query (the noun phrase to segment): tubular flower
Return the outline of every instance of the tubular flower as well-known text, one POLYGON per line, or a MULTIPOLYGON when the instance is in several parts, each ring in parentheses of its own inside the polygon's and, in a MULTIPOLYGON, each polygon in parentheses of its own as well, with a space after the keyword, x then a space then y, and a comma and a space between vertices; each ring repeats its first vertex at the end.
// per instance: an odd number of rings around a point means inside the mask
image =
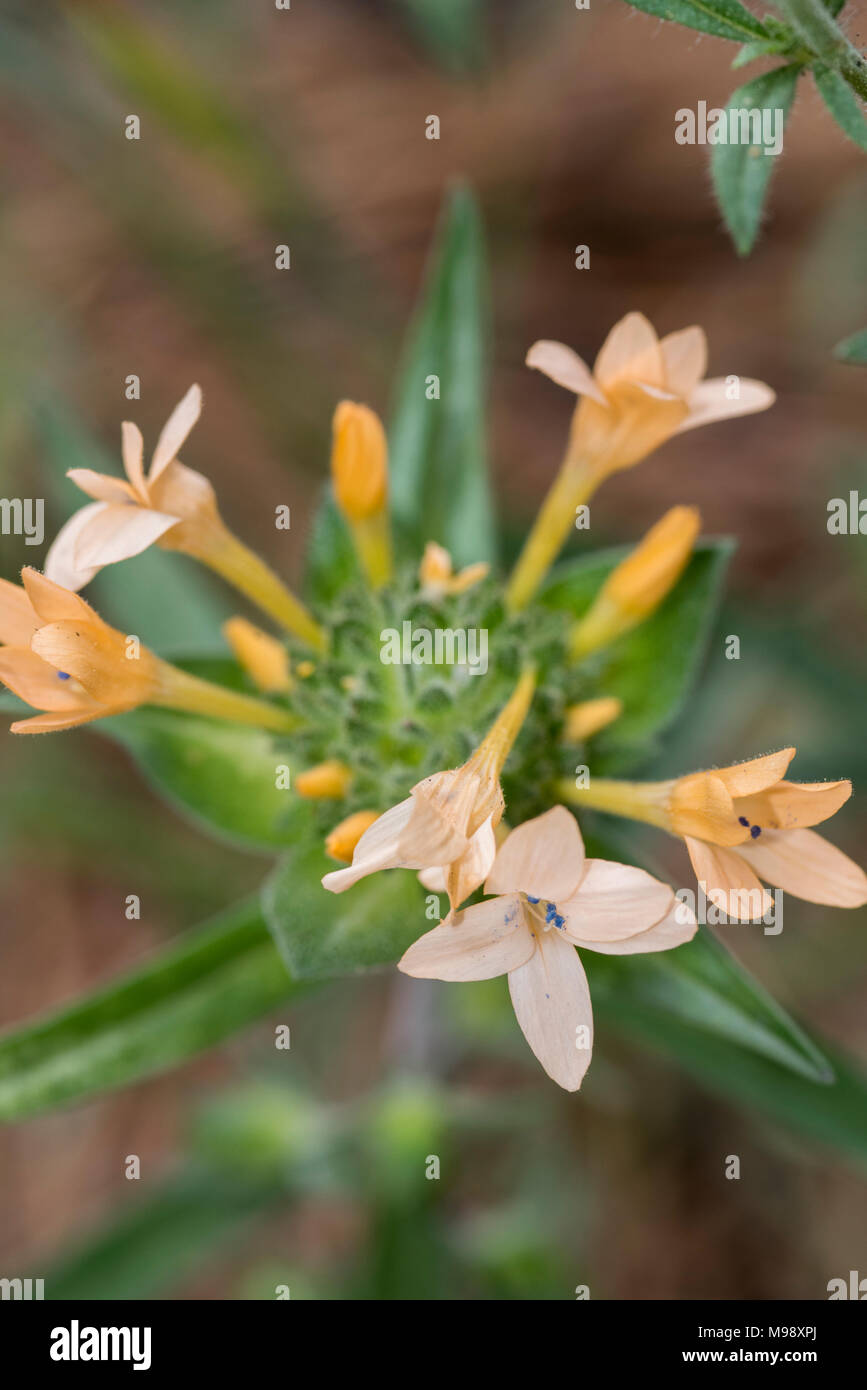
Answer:
POLYGON ((678 506, 669 510, 648 532, 640 543, 611 573, 585 615, 573 628, 570 639, 570 657, 578 660, 607 645, 645 620, 653 614, 679 579, 689 559, 701 526, 701 519, 697 508, 678 506))
POLYGON ((685 905, 676 902, 672 889, 639 869, 603 860, 586 859, 578 824, 565 808, 558 806, 512 830, 500 848, 484 890, 493 897, 453 915, 415 942, 402 957, 398 969, 412 977, 471 982, 508 974, 510 994, 519 1025, 542 1067, 555 1082, 568 1091, 577 1091, 591 1060, 593 1024, 589 987, 576 946, 607 954, 625 954, 669 949, 688 941, 696 931, 696 921, 685 905))
POLYGON ((212 568, 291 632, 320 650, 325 644, 324 634, 301 603, 289 592, 269 567, 230 532, 220 517, 213 488, 203 475, 181 463, 177 455, 201 414, 202 397, 199 385, 193 385, 172 413, 159 436, 147 475, 143 465, 143 437, 135 424, 122 423, 122 457, 127 480, 76 467, 67 474, 94 501, 77 512, 60 531, 46 557, 46 575, 65 588, 76 591, 88 583, 102 567, 135 556, 153 545, 181 551, 212 568))
POLYGON ((386 868, 402 867, 419 870, 440 870, 453 908, 467 898, 486 878, 496 854, 495 827, 503 817, 504 799, 499 780, 502 767, 525 718, 535 686, 535 674, 529 670, 522 675, 511 698, 472 757, 459 768, 435 773, 416 784, 407 799, 383 813, 358 840, 350 868, 325 875, 322 881, 327 890, 340 893, 370 874, 386 868))
POLYGON ((490 567, 486 562, 480 562, 467 566, 455 575, 450 553, 436 542, 428 541, 419 568, 419 579, 422 597, 433 601, 465 592, 486 577, 490 567))
POLYGON ((570 798, 598 808, 660 826, 684 840, 696 875, 708 898, 735 920, 749 920, 764 915, 771 901, 759 880, 811 902, 841 907, 857 907, 867 902, 867 876, 855 862, 809 828, 831 817, 848 800, 852 790, 850 781, 796 784, 783 778, 796 750, 789 748, 728 767, 697 772, 677 779, 643 784, 591 778, 587 788, 569 788, 570 798))
POLYGON ((39 733, 68 728, 147 704, 157 704, 277 730, 293 728, 296 721, 287 711, 195 678, 159 659, 145 647, 106 624, 84 600, 30 568, 22 570, 23 589, 0 580, 0 640, 7 644, 0 648, 0 679, 19 697, 45 713, 11 724, 12 732, 39 733))
POLYGON ((386 435, 379 417, 369 407, 348 401, 341 401, 334 414, 331 465, 334 492, 338 505, 349 525, 361 563, 373 588, 381 588, 392 576, 392 557, 388 510, 388 472, 386 435))
POLYGON ((254 682, 263 692, 274 694, 289 692, 293 685, 288 651, 282 643, 243 617, 237 616, 225 621, 222 631, 237 660, 254 682))
POLYGON ((509 584, 508 599, 511 609, 521 609, 534 594, 573 525, 576 507, 588 501, 601 482, 614 472, 633 466, 673 435, 720 419, 762 411, 774 403, 775 393, 762 382, 736 377, 704 379, 708 354, 703 329, 689 326, 660 340, 644 315, 632 312, 615 324, 599 353, 592 373, 582 359, 564 344, 545 340, 532 345, 526 362, 581 398, 573 416, 567 450, 561 470, 541 509, 509 584))

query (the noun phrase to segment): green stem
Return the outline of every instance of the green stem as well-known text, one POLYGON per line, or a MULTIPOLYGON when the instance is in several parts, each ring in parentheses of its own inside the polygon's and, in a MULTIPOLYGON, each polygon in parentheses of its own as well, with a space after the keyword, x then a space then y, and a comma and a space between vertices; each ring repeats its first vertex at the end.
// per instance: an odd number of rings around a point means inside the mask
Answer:
POLYGON ((821 0, 776 0, 779 9, 783 12, 814 55, 824 63, 837 70, 862 98, 867 100, 867 59, 851 44, 821 0))
POLYGON ((300 722, 298 716, 283 708, 195 677, 166 662, 159 661, 160 687, 152 702, 166 707, 284 733, 297 728, 300 722))

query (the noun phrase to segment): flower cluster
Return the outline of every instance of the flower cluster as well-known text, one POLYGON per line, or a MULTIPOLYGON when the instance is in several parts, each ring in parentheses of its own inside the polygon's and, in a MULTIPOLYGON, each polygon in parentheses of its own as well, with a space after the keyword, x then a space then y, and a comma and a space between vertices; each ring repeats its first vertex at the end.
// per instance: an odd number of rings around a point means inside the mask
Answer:
POLYGON ((15 732, 46 732, 153 704, 291 735, 301 768, 293 792, 340 867, 324 875, 324 888, 340 894, 370 875, 397 868, 415 870, 429 892, 448 896, 449 913, 405 952, 398 967, 410 976, 459 981, 506 976, 519 1025, 546 1072, 566 1090, 578 1089, 592 1055, 592 1013, 579 950, 621 954, 676 949, 696 933, 696 921, 669 885, 632 866, 586 857, 578 823, 563 802, 651 823, 683 839, 698 880, 733 919, 752 920, 766 911, 764 881, 813 902, 852 907, 867 901, 867 875, 810 828, 834 815, 852 792, 848 781, 798 785, 784 778, 794 749, 662 782, 643 784, 590 776, 585 786, 566 779, 549 750, 582 746, 625 714, 623 700, 591 685, 596 656, 652 616, 677 585, 692 555, 702 523, 694 507, 673 507, 609 575, 577 621, 532 604, 573 523, 575 511, 609 476, 636 464, 676 432, 766 408, 775 399, 767 385, 743 379, 705 380, 707 353, 703 331, 693 326, 660 340, 644 316, 630 313, 611 331, 591 371, 569 348, 546 340, 531 347, 526 362, 579 396, 563 463, 509 581, 501 589, 481 561, 456 572, 449 553, 431 536, 411 575, 396 561, 389 510, 388 446, 380 418, 366 406, 343 401, 335 412, 331 464, 334 496, 360 580, 331 612, 313 613, 224 525, 210 482, 178 459, 201 412, 201 392, 193 386, 163 428, 146 473, 142 436, 134 424, 122 425, 123 479, 75 468, 69 475, 92 500, 65 525, 48 553, 45 575, 25 568, 22 587, 0 581, 0 679, 41 714, 11 725, 15 732), (280 639, 239 616, 225 625, 224 636, 252 688, 248 693, 200 679, 106 624, 77 592, 101 569, 153 546, 183 551, 213 569, 284 630, 280 639), (493 625, 499 646, 493 675, 480 683, 453 673, 410 676, 379 660, 375 633, 410 614, 427 626, 458 611, 493 625))

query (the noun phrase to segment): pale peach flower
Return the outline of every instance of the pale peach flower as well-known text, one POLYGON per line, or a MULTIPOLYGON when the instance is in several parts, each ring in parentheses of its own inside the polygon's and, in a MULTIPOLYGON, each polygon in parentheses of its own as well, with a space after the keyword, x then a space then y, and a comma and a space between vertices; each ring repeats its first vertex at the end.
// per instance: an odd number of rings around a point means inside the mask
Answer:
POLYGON ((495 896, 455 914, 413 943, 399 962, 399 970, 414 977, 456 981, 484 980, 507 974, 512 1002, 521 1030, 547 1074, 566 1090, 577 1091, 591 1060, 593 1025, 589 986, 575 946, 607 954, 626 954, 669 949, 689 940, 696 931, 696 921, 685 905, 676 902, 672 889, 640 869, 603 860, 586 859, 580 832, 574 817, 563 807, 556 807, 511 831, 499 849, 484 891, 495 896))
POLYGON ((655 824, 684 839, 697 878, 709 899, 735 920, 749 920, 763 916, 772 903, 760 880, 808 901, 838 907, 857 907, 867 902, 867 875, 849 857, 809 828, 830 818, 851 796, 850 780, 798 784, 783 777, 797 750, 789 748, 727 767, 707 770, 656 783, 631 783, 590 777, 587 787, 570 790, 570 797, 597 808, 655 824))

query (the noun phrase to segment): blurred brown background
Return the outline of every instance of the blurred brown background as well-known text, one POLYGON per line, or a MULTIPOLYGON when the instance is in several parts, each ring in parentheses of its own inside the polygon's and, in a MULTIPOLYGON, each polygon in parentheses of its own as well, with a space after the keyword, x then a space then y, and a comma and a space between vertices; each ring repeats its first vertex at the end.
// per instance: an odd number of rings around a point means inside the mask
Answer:
MULTIPOLYGON (((832 345, 867 322, 867 184, 863 154, 843 139, 806 81, 789 125, 762 238, 748 261, 736 258, 712 196, 705 149, 674 144, 674 113, 682 106, 721 105, 743 77, 730 71, 732 46, 648 19, 620 0, 593 0, 588 12, 554 0, 496 0, 453 38, 419 24, 409 3, 294 0, 290 12, 236 3, 5 3, 0 21, 0 458, 5 496, 45 494, 53 531, 79 501, 62 477, 72 437, 118 460, 119 420, 133 416, 151 447, 165 416, 194 379, 204 386, 206 408, 186 457, 213 479, 232 527, 297 582, 309 517, 325 472, 332 408, 345 395, 387 411, 399 348, 445 189, 460 175, 482 201, 491 262, 491 462, 502 518, 514 546, 542 495, 562 449, 571 399, 521 364, 535 337, 562 338, 591 360, 613 320, 637 307, 664 333, 697 321, 709 332, 711 373, 757 375, 779 392, 772 412, 688 434, 606 488, 593 508, 594 543, 635 538, 673 502, 698 503, 708 532, 739 538, 723 632, 742 635, 742 662, 722 665, 720 641, 691 719, 666 751, 667 773, 797 741, 799 778, 867 777, 863 735, 865 564, 862 537, 828 537, 827 500, 865 484, 865 373, 834 362, 832 345), (293 508, 288 536, 269 523, 278 501, 293 508), (274 271, 274 245, 291 245, 292 271, 274 271), (123 399, 127 374, 141 376, 141 402, 123 399), (128 113, 142 118, 138 143, 122 134, 128 113), (591 269, 574 269, 575 245, 590 246, 591 269), (423 138, 428 114, 440 116, 440 141, 423 138)), ((581 1100, 556 1095, 514 1055, 475 1057, 471 1025, 450 1082, 464 1096, 521 1101, 515 1132, 456 1140, 456 1181, 436 1219, 467 1258, 466 1297, 566 1297, 584 1281, 602 1298, 824 1298, 827 1281, 865 1262, 863 1185, 847 1165, 705 1094, 664 1065, 604 1038, 581 1100), (742 1155, 742 1182, 723 1181, 723 1157, 742 1155)), ((1 1022, 9 1024, 81 993, 257 882, 265 863, 215 847, 156 803, 115 748, 87 732, 29 743, 3 738, 1 1022), (142 923, 125 922, 121 903, 133 891, 149 904, 142 923)), ((141 1154, 145 1180, 173 1173, 196 1105, 262 1065, 267 1025, 221 1053, 121 1095, 5 1131, 0 1139, 0 1274, 33 1274, 146 1185, 123 1180, 124 1156, 141 1154)), ((170 1297, 253 1297, 288 1260, 318 1297, 346 1296, 340 1272, 377 1261, 376 1203, 360 1188, 309 1186, 266 1229, 256 1226, 159 1291, 170 1297)), ((399 979, 345 985, 292 1011, 321 1042, 303 1080, 311 1106, 352 1102, 396 1076, 409 1034, 429 1069, 456 1023, 437 991, 427 1019, 399 979)), ((783 936, 729 941, 788 1008, 864 1057, 865 913, 831 915, 787 901, 783 936)), ((174 556, 159 557, 173 584, 196 584, 217 623, 232 602, 174 556)), ((862 860, 864 812, 857 794, 831 838, 862 860)), ((4 536, 1 567, 7 576, 43 554, 4 536)), ((851 4, 850 37, 867 37, 863 8, 851 4)))

